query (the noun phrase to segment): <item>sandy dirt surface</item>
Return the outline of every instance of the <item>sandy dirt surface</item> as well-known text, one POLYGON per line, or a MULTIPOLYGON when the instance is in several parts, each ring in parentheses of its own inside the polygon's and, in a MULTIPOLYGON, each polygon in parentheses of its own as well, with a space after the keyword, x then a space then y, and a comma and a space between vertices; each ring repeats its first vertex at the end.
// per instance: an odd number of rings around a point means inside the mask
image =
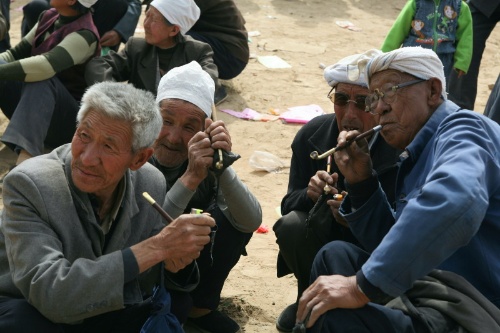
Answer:
MULTIPOLYGON (((234 80, 223 82, 228 87, 229 97, 218 108, 239 111, 249 108, 264 114, 286 110, 290 107, 314 104, 318 105, 326 112, 332 112, 333 108, 326 96, 329 89, 323 78, 322 65, 329 65, 348 55, 379 47, 391 25, 404 4, 404 0, 377 1, 373 0, 353 1, 327 0, 236 0, 246 20, 246 28, 252 35, 250 43, 252 58, 244 72, 234 80), (255 57, 276 55, 290 64, 292 68, 276 69, 265 68, 255 57), (340 27, 336 21, 350 21, 353 25, 353 30, 340 27)), ((260 201, 263 211, 263 225, 269 228, 268 234, 254 234, 247 248, 248 256, 243 257, 230 274, 223 291, 221 308, 237 320, 244 332, 276 332, 275 320, 284 307, 293 302, 296 296, 296 283, 293 277, 276 278, 275 264, 278 250, 272 227, 279 215, 279 203, 286 192, 289 171, 286 167, 276 173, 256 170, 249 165, 249 158, 256 151, 269 152, 288 164, 291 157, 290 143, 301 125, 287 124, 278 121, 245 121, 218 111, 218 118, 225 121, 232 136, 233 151, 243 156, 233 165, 238 174, 260 201)), ((479 81, 479 88, 475 111, 482 113, 490 92, 488 85, 494 83, 500 70, 500 30, 498 26, 489 38, 483 58, 479 81)), ((20 7, 28 0, 15 0, 11 5, 12 26, 11 32, 14 43, 19 40, 20 7)), ((0 153, 0 172, 5 172, 14 157, 4 149, 0 153)), ((4 131, 7 121, 3 117, 0 121, 0 132, 4 131)), ((143 34, 142 18, 135 35, 143 34)))

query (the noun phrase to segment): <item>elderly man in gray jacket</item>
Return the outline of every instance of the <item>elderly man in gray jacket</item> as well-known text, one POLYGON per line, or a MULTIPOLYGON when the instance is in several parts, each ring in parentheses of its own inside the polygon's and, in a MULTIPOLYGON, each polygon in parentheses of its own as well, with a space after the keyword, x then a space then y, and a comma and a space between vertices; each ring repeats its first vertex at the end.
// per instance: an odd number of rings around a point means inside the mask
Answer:
POLYGON ((139 332, 150 313, 151 303, 148 299, 155 284, 160 284, 160 269, 165 273, 165 284, 188 289, 198 282, 197 266, 194 261, 209 239, 210 228, 214 226, 214 219, 204 215, 182 215, 168 225, 143 197, 145 191, 160 202, 164 201, 166 190, 164 176, 155 168, 146 163, 153 153, 152 146, 161 127, 161 116, 152 94, 122 83, 104 82, 93 86, 84 94, 77 119, 78 126, 71 143, 60 147, 49 154, 36 157, 24 162, 11 171, 5 179, 3 188, 4 206, 0 228, 0 332, 139 332))

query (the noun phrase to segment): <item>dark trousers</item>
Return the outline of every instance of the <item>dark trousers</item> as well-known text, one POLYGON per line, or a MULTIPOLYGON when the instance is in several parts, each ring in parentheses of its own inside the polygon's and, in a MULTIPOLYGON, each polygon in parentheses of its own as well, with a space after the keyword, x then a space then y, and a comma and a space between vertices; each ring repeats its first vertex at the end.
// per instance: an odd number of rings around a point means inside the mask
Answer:
POLYGON ((128 307, 124 309, 107 313, 91 318, 84 320, 83 323, 75 325, 61 324, 56 324, 47 319, 36 309, 23 299, 0 298, 0 332, 5 333, 30 333, 34 332, 41 333, 86 333, 90 332, 123 333, 138 333, 150 314, 151 308, 150 303, 146 301, 140 304, 128 307))
MULTIPOLYGON (((396 333, 414 333, 415 331, 411 318, 399 310, 390 309, 378 304, 370 303, 364 307, 359 309, 336 309, 328 311, 318 319, 313 327, 308 332, 334 333, 348 332, 365 333, 373 332, 396 333)), ((311 273, 311 283, 317 279, 320 275, 334 275, 353 276, 369 258, 369 254, 351 243, 340 241, 334 241, 324 246, 318 253, 314 261, 311 273)))
POLYGON ((79 102, 71 95, 58 78, 53 78, 37 82, 28 83, 8 81, 0 81, 0 107, 4 113, 10 120, 1 140, 12 149, 21 148, 34 156, 43 154, 44 147, 53 148, 71 141, 76 128, 76 116, 79 109, 79 102))
POLYGON ((309 234, 306 227, 305 221, 307 217, 307 213, 297 211, 293 211, 288 214, 283 216, 274 224, 273 228, 279 248, 277 263, 277 276, 281 277, 291 273, 296 277, 298 290, 297 295, 297 300, 301 296, 303 291, 309 286, 310 274, 313 261, 318 252, 325 243, 313 235, 315 234, 309 234))
POLYGON ((449 81, 449 99, 464 109, 474 110, 474 106, 477 93, 477 86, 480 64, 487 40, 500 18, 500 6, 498 6, 494 13, 489 18, 483 14, 469 2, 473 21, 473 47, 471 63, 467 74, 459 78, 455 71, 451 71, 449 81))
MULTIPOLYGON (((297 301, 303 292, 309 285, 311 269, 315 257, 318 252, 324 245, 333 240, 343 240, 356 243, 356 241, 352 235, 347 229, 337 225, 326 234, 317 234, 325 232, 322 230, 315 230, 312 225, 309 229, 306 224, 306 219, 309 214, 299 211, 293 211, 288 214, 283 216, 272 226, 276 236, 276 241, 279 247, 279 251, 277 261, 277 276, 280 277, 292 273, 296 276, 298 289, 297 296, 297 301), (340 229, 346 229, 344 232, 340 229)), ((336 223, 331 216, 326 223, 336 223)), ((329 207, 325 214, 330 214, 329 207)))
MULTIPOLYGON (((104 1, 100 0, 93 7, 94 11, 93 18, 94 23, 98 31, 100 36, 114 28, 114 27, 126 13, 128 9, 128 0, 106 0, 104 1)), ((50 0, 30 0, 32 1, 23 7, 23 20, 21 26, 21 33, 23 37, 32 29, 37 22, 40 15, 43 11, 50 8, 50 0)), ((117 45, 115 50, 119 48, 117 45)))
POLYGON ((195 307, 215 310, 219 304, 221 292, 225 282, 231 270, 238 262, 242 254, 246 254, 245 249, 253 234, 240 232, 232 226, 230 222, 217 207, 216 210, 210 212, 212 216, 215 220, 218 228, 214 240, 213 249, 211 252, 211 243, 208 243, 202 251, 197 261, 200 273, 200 282, 196 289, 190 293, 195 307))
POLYGON ((223 44, 217 39, 210 36, 204 35, 198 32, 190 31, 186 33, 195 39, 206 43, 210 45, 214 53, 213 58, 214 62, 218 69, 218 77, 224 80, 228 80, 233 78, 240 74, 243 70, 246 67, 247 63, 240 60, 232 55, 223 44))
MULTIPOLYGON (((335 309, 328 311, 320 317, 308 332, 335 333, 351 332, 362 333, 376 332, 393 333, 450 333, 459 331, 456 323, 445 315, 430 307, 425 307, 425 318, 419 313, 413 318, 399 310, 386 307, 380 304, 370 303, 360 309, 335 309)), ((320 276, 325 275, 336 275, 351 276, 355 275, 369 258, 369 254, 352 243, 340 241, 334 241, 324 246, 318 253, 315 259, 311 273, 311 284, 320 276)))
POLYGON ((491 92, 485 108, 484 115, 492 119, 498 123, 500 124, 500 73, 493 88, 491 92))

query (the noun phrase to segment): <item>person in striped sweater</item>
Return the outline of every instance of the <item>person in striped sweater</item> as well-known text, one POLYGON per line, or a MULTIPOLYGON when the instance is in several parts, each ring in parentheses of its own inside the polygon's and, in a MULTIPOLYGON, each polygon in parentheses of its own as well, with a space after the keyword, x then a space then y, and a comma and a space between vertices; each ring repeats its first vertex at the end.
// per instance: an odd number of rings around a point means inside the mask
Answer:
POLYGON ((51 0, 52 8, 43 13, 34 28, 14 47, 0 54, 0 109, 10 121, 0 140, 18 154, 16 165, 29 158, 43 153, 45 148, 52 148, 71 141, 76 125, 76 117, 81 97, 87 87, 83 75, 85 64, 92 58, 100 53, 99 35, 93 22, 89 8, 98 0, 51 0))

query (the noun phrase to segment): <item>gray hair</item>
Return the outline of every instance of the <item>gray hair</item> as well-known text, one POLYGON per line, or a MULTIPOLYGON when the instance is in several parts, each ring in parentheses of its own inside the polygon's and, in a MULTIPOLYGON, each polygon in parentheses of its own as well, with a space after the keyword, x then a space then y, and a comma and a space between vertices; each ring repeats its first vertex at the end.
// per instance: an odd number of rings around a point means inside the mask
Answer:
POLYGON ((81 106, 77 115, 78 125, 90 110, 97 111, 105 116, 113 119, 122 120, 130 122, 133 135, 132 142, 132 150, 137 151, 142 148, 151 147, 157 138, 159 134, 162 124, 162 119, 159 108, 152 93, 144 90, 137 89, 130 84, 109 81, 95 84, 88 88, 82 98, 81 106))

